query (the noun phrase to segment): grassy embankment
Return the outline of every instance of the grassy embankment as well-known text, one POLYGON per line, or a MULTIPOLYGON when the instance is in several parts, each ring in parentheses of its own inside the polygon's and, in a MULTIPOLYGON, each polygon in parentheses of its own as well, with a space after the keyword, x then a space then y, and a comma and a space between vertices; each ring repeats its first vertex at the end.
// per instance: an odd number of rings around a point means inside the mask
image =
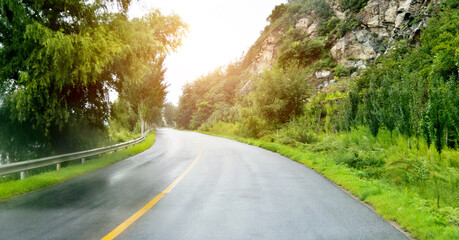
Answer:
MULTIPOLYGON (((218 134, 205 131, 206 134, 229 138, 276 152, 313 169, 367 203, 373 206, 376 212, 387 220, 396 222, 404 229, 410 232, 412 237, 419 239, 459 239, 458 198, 456 183, 452 183, 452 187, 448 187, 449 193, 442 186, 440 207, 437 206, 437 196, 428 196, 437 191, 429 184, 423 184, 421 191, 424 195, 419 193, 420 189, 402 184, 398 185, 386 180, 388 177, 368 176, 368 172, 350 167, 347 163, 338 162, 334 159, 337 155, 341 159, 356 151, 360 154, 369 154, 362 149, 356 150, 357 144, 364 144, 376 149, 386 147, 385 151, 378 152, 382 158, 393 156, 397 154, 412 154, 414 153, 402 150, 404 146, 396 146, 401 143, 394 137, 392 147, 379 145, 380 139, 370 139, 372 135, 360 129, 350 133, 326 137, 314 144, 306 145, 289 146, 285 144, 254 139, 243 138, 233 135, 218 134), (343 143, 342 147, 336 146, 343 143)), ((427 150, 426 146, 421 146, 421 150, 413 150, 427 155, 426 158, 436 158, 434 151, 427 150)), ((444 153, 443 161, 448 161, 448 156, 454 162, 458 155, 457 150, 444 153)), ((453 181, 457 176, 453 176, 453 181)))
POLYGON ((151 147, 155 141, 155 131, 153 131, 149 134, 148 134, 144 141, 128 148, 122 149, 118 151, 109 153, 99 157, 94 158, 85 162, 85 164, 79 164, 70 166, 63 168, 58 171, 52 171, 41 174, 28 177, 23 180, 15 180, 3 182, 0 182, 0 200, 8 198, 39 189, 61 182, 86 173, 96 170, 140 153, 151 147))

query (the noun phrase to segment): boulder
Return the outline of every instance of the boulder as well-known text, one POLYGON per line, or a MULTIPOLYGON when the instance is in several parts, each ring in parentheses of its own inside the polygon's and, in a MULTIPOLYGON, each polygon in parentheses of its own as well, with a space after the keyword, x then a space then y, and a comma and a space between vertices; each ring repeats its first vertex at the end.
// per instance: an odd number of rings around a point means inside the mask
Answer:
POLYGON ((337 60, 339 65, 345 65, 347 60, 368 60, 374 58, 376 55, 373 45, 378 45, 372 42, 374 37, 371 34, 371 32, 365 29, 347 32, 344 37, 338 40, 336 44, 330 49, 332 57, 337 60))
POLYGON ((315 72, 315 75, 317 79, 325 78, 330 76, 331 72, 330 71, 322 70, 323 71, 319 71, 315 72))

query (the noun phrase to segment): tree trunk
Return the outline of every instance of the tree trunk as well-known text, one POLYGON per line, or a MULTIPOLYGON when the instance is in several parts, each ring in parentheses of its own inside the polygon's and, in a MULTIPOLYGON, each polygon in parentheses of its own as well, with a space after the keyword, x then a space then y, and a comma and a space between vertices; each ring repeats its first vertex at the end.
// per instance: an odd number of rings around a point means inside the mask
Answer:
POLYGON ((141 134, 143 135, 145 131, 145 121, 143 115, 143 110, 144 106, 143 102, 141 102, 138 109, 138 114, 140 119, 141 125, 141 134))
POLYGON ((141 126, 141 134, 143 135, 145 131, 144 126, 144 121, 142 116, 140 116, 141 126))
POLYGON ((445 127, 445 146, 448 146, 448 127, 445 127))

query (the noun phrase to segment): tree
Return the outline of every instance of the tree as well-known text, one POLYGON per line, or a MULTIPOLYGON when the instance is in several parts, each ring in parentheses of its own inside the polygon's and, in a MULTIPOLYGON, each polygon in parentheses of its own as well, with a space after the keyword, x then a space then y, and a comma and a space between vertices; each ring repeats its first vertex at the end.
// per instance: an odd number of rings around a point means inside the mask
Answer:
POLYGON ((164 76, 165 70, 163 67, 164 57, 159 57, 156 63, 150 63, 151 73, 145 76, 142 81, 126 81, 120 96, 122 98, 126 98, 136 112, 140 122, 141 130, 142 135, 152 124, 154 122, 161 118, 162 114, 161 113, 165 99, 167 86, 164 82, 164 76))
POLYGON ((218 68, 214 71, 204 76, 202 76, 195 81, 184 86, 182 95, 179 102, 178 110, 177 123, 182 127, 196 129, 206 122, 219 105, 227 105, 232 101, 236 94, 237 87, 240 80, 237 76, 232 76, 233 74, 237 74, 239 72, 237 64, 232 64, 227 67, 227 71, 224 71, 222 67, 218 68))
POLYGON ((441 157, 441 153, 444 145, 445 145, 444 137, 445 129, 447 123, 449 119, 449 115, 448 111, 450 107, 446 98, 448 95, 446 85, 442 79, 434 78, 432 80, 432 84, 429 88, 429 99, 427 107, 427 114, 430 121, 429 124, 429 132, 432 138, 434 144, 441 157))
POLYGON ((254 112, 259 112, 262 119, 270 122, 272 126, 285 123, 292 117, 301 114, 303 109, 303 105, 308 96, 308 86, 306 80, 306 75, 304 71, 299 68, 291 67, 285 70, 279 67, 276 67, 269 71, 264 71, 262 75, 255 81, 256 87, 253 93, 252 91, 254 112))
POLYGON ((396 99, 397 95, 394 82, 397 79, 392 76, 388 75, 390 76, 385 75, 382 80, 380 89, 379 89, 377 97, 378 98, 379 106, 381 110, 380 120, 382 124, 389 130, 391 134, 391 139, 394 129, 395 131, 398 114, 397 116, 396 106, 397 104, 396 99))
POLYGON ((287 9, 287 5, 283 4, 279 4, 281 5, 276 5, 272 12, 268 17, 269 18, 265 19, 271 23, 273 23, 278 19, 285 13, 287 9))
POLYGON ((110 103, 107 98, 109 87, 120 91, 126 81, 141 81, 150 70, 149 66, 159 55, 163 55, 179 46, 185 26, 177 16, 164 16, 157 10, 140 19, 127 20, 126 12, 131 0, 68 1, 64 0, 22 1, 0 0, 0 91, 2 95, 1 125, 16 128, 28 124, 29 131, 9 131, 2 128, 0 132, 0 152, 7 152, 11 155, 20 155, 15 149, 29 149, 30 155, 69 151, 94 146, 93 142, 85 140, 94 137, 74 134, 85 132, 71 129, 85 129, 92 132, 104 133, 109 115, 110 103), (106 6, 115 1, 120 7, 120 13, 110 12, 106 6))
POLYGON ((368 95, 364 98, 365 110, 365 115, 366 121, 369 127, 372 134, 372 135, 376 137, 379 131, 381 124, 380 120, 381 118, 381 111, 382 110, 377 107, 376 97, 373 92, 371 92, 367 94, 368 95))
POLYGON ((167 126, 170 126, 175 127, 177 111, 177 107, 171 103, 169 102, 168 102, 164 104, 163 111, 164 120, 165 120, 167 126))
POLYGON ((183 91, 179 101, 177 120, 177 124, 181 127, 185 128, 189 128, 189 127, 193 113, 196 109, 196 96, 194 95, 193 86, 192 84, 188 83, 183 87, 183 91))

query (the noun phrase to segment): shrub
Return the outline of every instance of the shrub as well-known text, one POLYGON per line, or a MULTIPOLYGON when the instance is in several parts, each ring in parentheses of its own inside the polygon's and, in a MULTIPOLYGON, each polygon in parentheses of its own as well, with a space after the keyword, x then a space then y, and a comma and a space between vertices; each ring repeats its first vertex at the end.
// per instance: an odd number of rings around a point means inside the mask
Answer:
POLYGON ((366 5, 368 1, 369 0, 339 0, 339 6, 341 11, 346 11, 348 10, 352 12, 360 12, 366 5))
POLYGON ((285 67, 292 65, 307 66, 315 60, 320 58, 324 52, 324 47, 320 39, 312 38, 306 38, 303 33, 299 30, 295 28, 291 28, 284 36, 279 39, 279 41, 281 44, 278 49, 278 56, 277 61, 280 66, 285 67))
POLYGON ((342 65, 339 65, 337 66, 333 69, 334 73, 334 75, 338 77, 342 77, 349 76, 350 74, 350 70, 346 67, 342 65))
POLYGON ((283 137, 289 138, 295 141, 302 143, 307 143, 309 144, 317 141, 317 139, 316 134, 312 131, 310 127, 306 126, 305 123, 301 123, 295 120, 290 122, 285 126, 285 127, 280 130, 279 135, 283 137))
POLYGON ((352 168, 359 169, 363 169, 371 167, 375 167, 375 168, 383 166, 385 162, 382 157, 380 152, 376 151, 363 151, 355 147, 347 149, 343 148, 333 153, 331 156, 334 161, 340 164, 344 164, 352 168))

